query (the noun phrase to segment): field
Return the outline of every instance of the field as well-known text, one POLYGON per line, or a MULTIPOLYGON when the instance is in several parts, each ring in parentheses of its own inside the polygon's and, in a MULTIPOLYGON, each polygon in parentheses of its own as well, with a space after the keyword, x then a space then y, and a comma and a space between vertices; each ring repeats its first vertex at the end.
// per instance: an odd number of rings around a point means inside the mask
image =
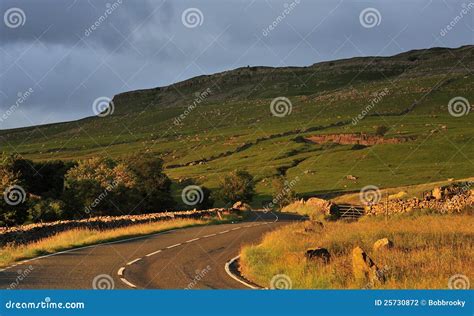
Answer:
POLYGON ((354 289, 371 287, 355 280, 352 271, 352 249, 357 246, 361 247, 385 273, 386 283, 374 287, 388 289, 448 289, 448 280, 457 273, 471 278, 474 274, 473 246, 474 236, 474 217, 470 215, 433 215, 421 214, 391 218, 387 221, 383 218, 373 217, 350 223, 341 221, 324 223, 324 229, 313 224, 313 232, 305 232, 304 227, 308 228, 307 224, 300 223, 288 226, 266 235, 261 244, 245 247, 241 254, 241 271, 245 277, 264 287, 269 287, 274 276, 283 275, 291 282, 284 283, 295 289, 354 289), (304 255, 306 248, 325 247, 331 254, 330 264, 307 260, 304 255), (394 248, 375 251, 372 246, 376 240, 386 237, 393 241, 394 248))
POLYGON ((356 191, 369 184, 384 188, 471 177, 474 133, 472 114, 455 117, 448 112, 448 103, 457 96, 474 101, 473 81, 474 47, 468 46, 457 49, 434 49, 408 52, 393 57, 359 58, 317 64, 307 67, 270 68, 262 67, 248 67, 209 76, 202 76, 168 87, 125 93, 114 97, 114 114, 104 117, 94 117, 72 122, 35 127, 0 131, 0 145, 4 151, 21 155, 33 160, 78 159, 98 155, 118 158, 131 153, 153 152, 165 161, 165 171, 176 183, 174 187, 177 198, 180 193, 179 180, 192 177, 201 185, 216 189, 223 174, 236 169, 246 169, 257 179, 257 195, 252 204, 260 206, 272 196, 271 178, 283 174, 288 179, 298 179, 295 189, 300 196, 325 195, 338 195, 344 192, 356 191), (380 144, 364 147, 335 144, 314 144, 300 141, 302 137, 318 134, 361 133, 374 134, 376 126, 388 126, 386 137, 413 137, 412 141, 396 144, 380 144), (270 110, 272 99, 284 96, 291 102, 284 117, 273 116, 270 110), (194 107, 190 108, 199 93, 209 88, 213 92, 194 107), (368 114, 355 125, 351 122, 369 106, 368 114), (346 180, 347 175, 353 175, 357 180, 346 180), (180 117, 180 124, 175 124, 176 117, 180 117))

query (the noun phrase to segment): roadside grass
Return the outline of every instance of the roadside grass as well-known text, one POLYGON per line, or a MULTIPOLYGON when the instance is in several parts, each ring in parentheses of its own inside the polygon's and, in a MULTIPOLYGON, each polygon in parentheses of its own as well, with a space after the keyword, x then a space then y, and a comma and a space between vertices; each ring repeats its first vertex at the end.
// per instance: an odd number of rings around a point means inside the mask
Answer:
POLYGON ((84 228, 68 230, 46 238, 24 245, 8 245, 0 249, 0 267, 6 267, 18 261, 29 259, 66 250, 92 245, 149 235, 176 229, 197 226, 227 223, 242 219, 236 215, 228 215, 219 220, 214 218, 210 219, 180 219, 135 225, 131 226, 105 230, 87 229, 84 228))
POLYGON ((365 287, 355 282, 352 273, 352 249, 357 246, 361 246, 380 268, 387 270, 387 282, 379 288, 392 289, 448 289, 448 279, 454 274, 463 274, 472 280, 474 276, 474 217, 470 215, 422 215, 392 218, 387 221, 376 217, 363 219, 357 222, 325 222, 322 229, 314 225, 314 232, 307 233, 303 230, 309 223, 300 223, 287 226, 266 235, 261 244, 244 247, 241 252, 241 271, 245 277, 265 287, 269 287, 272 277, 278 274, 284 274, 290 277, 294 289, 355 289, 365 287), (323 247, 328 249, 331 254, 331 262, 327 265, 307 260, 304 255, 306 249, 316 247, 323 247), (386 236, 395 243, 392 249, 375 252, 372 247, 375 241, 386 236))

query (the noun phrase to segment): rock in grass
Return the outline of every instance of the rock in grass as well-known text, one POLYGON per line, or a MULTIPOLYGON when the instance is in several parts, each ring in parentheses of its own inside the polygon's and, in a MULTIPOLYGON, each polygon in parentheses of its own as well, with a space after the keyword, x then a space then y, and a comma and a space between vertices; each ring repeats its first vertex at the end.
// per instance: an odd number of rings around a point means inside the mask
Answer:
POLYGON ((369 288, 385 283, 385 277, 383 271, 379 269, 372 259, 369 257, 363 249, 359 247, 355 247, 352 252, 352 261, 353 271, 354 277, 359 284, 365 284, 365 288, 369 288))
POLYGON ((305 255, 306 257, 307 258, 311 260, 318 260, 326 264, 330 262, 330 258, 331 256, 328 250, 325 248, 318 247, 318 248, 313 249, 309 249, 307 250, 305 255))
POLYGON ((232 208, 235 210, 242 211, 250 211, 251 209, 251 208, 248 204, 239 201, 234 204, 232 208))
POLYGON ((373 246, 374 251, 380 250, 384 250, 389 249, 393 247, 393 242, 387 238, 383 238, 376 241, 373 246))
POLYGON ((337 215, 339 210, 336 204, 332 202, 327 200, 314 197, 308 199, 305 203, 306 206, 309 206, 314 208, 315 212, 316 212, 328 215, 337 215))

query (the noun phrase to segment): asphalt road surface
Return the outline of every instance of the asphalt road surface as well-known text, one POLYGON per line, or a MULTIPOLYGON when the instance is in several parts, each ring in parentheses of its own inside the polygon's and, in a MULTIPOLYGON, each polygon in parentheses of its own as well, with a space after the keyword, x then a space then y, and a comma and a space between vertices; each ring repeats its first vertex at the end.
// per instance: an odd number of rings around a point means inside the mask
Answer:
POLYGON ((0 272, 0 287, 16 289, 59 289, 126 288, 183 289, 224 289, 247 288, 232 278, 225 272, 225 264, 239 253, 241 246, 245 244, 258 243, 265 233, 300 219, 299 217, 287 214, 279 214, 255 212, 253 216, 246 221, 232 224, 213 225, 180 229, 134 239, 86 247, 43 257, 10 267, 0 272))

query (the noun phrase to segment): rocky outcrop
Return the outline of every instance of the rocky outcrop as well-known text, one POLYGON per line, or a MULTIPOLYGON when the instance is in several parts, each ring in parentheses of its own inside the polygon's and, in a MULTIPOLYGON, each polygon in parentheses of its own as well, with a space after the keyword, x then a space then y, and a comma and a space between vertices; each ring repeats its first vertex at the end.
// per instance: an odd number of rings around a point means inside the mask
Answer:
POLYGON ((301 204, 302 202, 305 206, 309 206, 312 207, 318 212, 323 213, 327 215, 337 215, 338 213, 338 208, 336 204, 330 201, 324 199, 313 197, 311 198, 310 198, 306 201, 300 201, 301 204))
POLYGON ((41 223, 19 226, 10 228, 0 227, 0 248, 10 243, 19 244, 24 244, 48 237, 64 231, 80 228, 84 228, 101 230, 106 229, 111 229, 140 224, 183 218, 199 218, 215 216, 220 212, 225 213, 230 211, 226 209, 221 209, 217 208, 213 209, 200 211, 196 210, 188 211, 156 213, 139 215, 113 216, 103 216, 80 220, 59 221, 47 223, 41 223))
POLYGON ((406 137, 386 138, 382 136, 363 134, 357 134, 353 133, 351 134, 336 134, 316 135, 305 138, 307 141, 319 144, 330 143, 335 143, 343 145, 359 145, 370 146, 378 144, 397 144, 406 142, 414 140, 414 138, 406 137))
POLYGON ((365 284, 365 286, 370 288, 385 283, 385 277, 383 272, 374 262, 367 254, 363 249, 359 247, 355 247, 352 252, 352 261, 353 273, 354 277, 359 284, 365 284))

